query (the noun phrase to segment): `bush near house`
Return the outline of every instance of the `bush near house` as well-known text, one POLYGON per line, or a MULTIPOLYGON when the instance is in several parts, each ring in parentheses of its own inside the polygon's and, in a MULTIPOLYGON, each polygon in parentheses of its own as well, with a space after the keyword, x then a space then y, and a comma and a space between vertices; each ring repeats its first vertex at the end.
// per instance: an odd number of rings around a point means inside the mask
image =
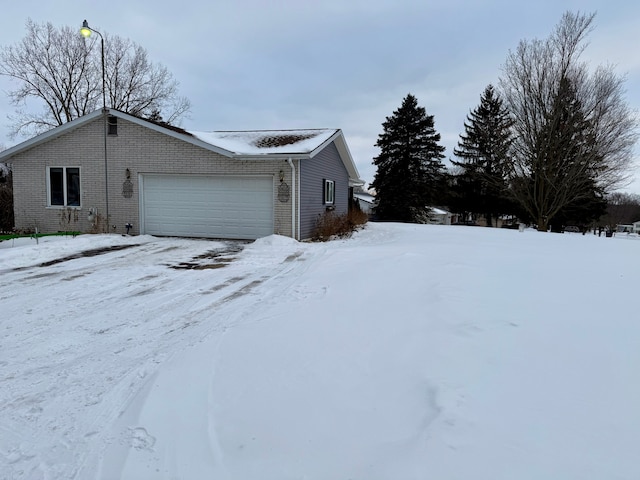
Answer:
POLYGON ((337 215, 331 211, 326 212, 318 218, 312 237, 312 241, 328 241, 332 239, 348 237, 353 232, 368 221, 368 215, 359 208, 351 208, 347 214, 337 215))

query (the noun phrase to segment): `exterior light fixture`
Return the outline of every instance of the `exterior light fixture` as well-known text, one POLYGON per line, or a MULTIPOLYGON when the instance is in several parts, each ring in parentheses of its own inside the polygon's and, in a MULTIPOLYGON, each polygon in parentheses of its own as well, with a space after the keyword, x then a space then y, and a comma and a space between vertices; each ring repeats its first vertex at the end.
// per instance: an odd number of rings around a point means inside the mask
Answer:
POLYGON ((90 37, 92 30, 89 26, 87 20, 85 20, 84 19, 83 24, 80 30, 80 33, 86 38, 90 37))
POLYGON ((283 170, 280 170, 279 173, 279 179, 281 183, 284 181, 284 174, 283 170))

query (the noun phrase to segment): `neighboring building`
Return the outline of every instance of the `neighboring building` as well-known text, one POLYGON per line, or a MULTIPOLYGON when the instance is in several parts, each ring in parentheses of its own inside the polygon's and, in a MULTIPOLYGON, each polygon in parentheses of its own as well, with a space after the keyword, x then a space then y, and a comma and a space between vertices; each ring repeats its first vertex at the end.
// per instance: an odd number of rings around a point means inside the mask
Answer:
POLYGON ((361 192, 357 192, 353 194, 354 200, 357 200, 361 210, 365 213, 369 215, 373 215, 373 210, 375 207, 375 197, 368 193, 361 192))
POLYGON ((350 187, 362 184, 342 132, 338 129, 281 130, 275 131, 192 132, 142 119, 116 110, 109 109, 94 112, 35 137, 0 153, 0 161, 13 164, 14 207, 16 228, 23 230, 57 231, 61 230, 94 231, 172 236, 253 239, 276 233, 299 239, 309 238, 320 215, 329 210, 339 214, 347 213, 350 187))
POLYGON ((429 224, 444 225, 451 225, 452 221, 452 214, 445 210, 438 208, 431 207, 431 211, 430 215, 429 224))
POLYGON ((633 224, 620 224, 616 225, 616 230, 614 230, 618 233, 630 233, 636 231, 635 228, 636 223, 640 224, 640 222, 637 222, 633 224))
POLYGON ((640 221, 637 221, 632 224, 633 229, 631 230, 635 233, 640 233, 640 221))

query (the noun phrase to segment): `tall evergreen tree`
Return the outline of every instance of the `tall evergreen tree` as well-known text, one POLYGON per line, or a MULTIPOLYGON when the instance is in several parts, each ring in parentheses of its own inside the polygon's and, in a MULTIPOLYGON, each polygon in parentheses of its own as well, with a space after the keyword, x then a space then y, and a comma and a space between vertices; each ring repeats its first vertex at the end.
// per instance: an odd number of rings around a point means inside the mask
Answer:
POLYGON ((438 143, 441 137, 434 128, 434 117, 427 115, 424 107, 420 107, 415 96, 408 94, 403 100, 402 104, 383 124, 383 133, 379 135, 376 145, 382 152, 372 162, 378 167, 371 187, 375 188, 377 200, 376 214, 380 220, 416 223, 427 223, 430 205, 438 199, 444 173, 444 166, 441 161, 445 148, 438 143))
POLYGON ((509 213, 512 209, 511 203, 508 199, 507 162, 512 138, 511 130, 512 120, 501 98, 492 85, 488 85, 482 94, 479 106, 469 114, 464 125, 465 133, 460 135, 460 140, 454 154, 463 161, 452 163, 460 168, 455 184, 460 206, 467 212, 484 215, 488 226, 492 226, 494 218, 501 214, 509 213))

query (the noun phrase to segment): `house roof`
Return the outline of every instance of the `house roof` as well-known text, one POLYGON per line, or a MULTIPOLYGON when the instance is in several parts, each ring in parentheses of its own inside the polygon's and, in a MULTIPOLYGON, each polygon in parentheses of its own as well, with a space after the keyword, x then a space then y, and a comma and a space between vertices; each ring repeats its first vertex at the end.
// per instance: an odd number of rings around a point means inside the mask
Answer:
POLYGON ((449 213, 448 211, 435 207, 431 207, 432 212, 437 215, 448 215, 449 213))
MULTIPOLYGON (((180 128, 144 119, 113 109, 108 109, 108 114, 209 150, 230 158, 257 160, 294 158, 299 159, 312 158, 330 143, 334 142, 352 184, 363 184, 341 130, 337 129, 260 130, 238 131, 191 132, 180 128)), ((103 110, 98 110, 41 134, 4 151, 0 152, 0 162, 17 154, 61 136, 101 117, 103 110)))
POLYGON ((279 158, 284 159, 295 158, 299 159, 312 158, 326 147, 332 141, 336 147, 349 176, 350 183, 354 185, 362 185, 366 182, 361 180, 341 129, 292 129, 290 130, 261 130, 239 131, 214 131, 210 132, 194 131, 186 132, 199 141, 222 149, 230 153, 230 156, 244 159, 259 160, 279 158))
POLYGON ((307 130, 266 130, 244 131, 222 131, 204 132, 190 131, 189 133, 201 140, 220 147, 232 152, 237 155, 262 155, 283 154, 287 155, 304 154, 309 154, 324 143, 339 131, 335 129, 309 129, 307 130))
POLYGON ((354 197, 358 199, 371 204, 375 204, 375 198, 373 195, 366 193, 357 192, 353 194, 354 197))

